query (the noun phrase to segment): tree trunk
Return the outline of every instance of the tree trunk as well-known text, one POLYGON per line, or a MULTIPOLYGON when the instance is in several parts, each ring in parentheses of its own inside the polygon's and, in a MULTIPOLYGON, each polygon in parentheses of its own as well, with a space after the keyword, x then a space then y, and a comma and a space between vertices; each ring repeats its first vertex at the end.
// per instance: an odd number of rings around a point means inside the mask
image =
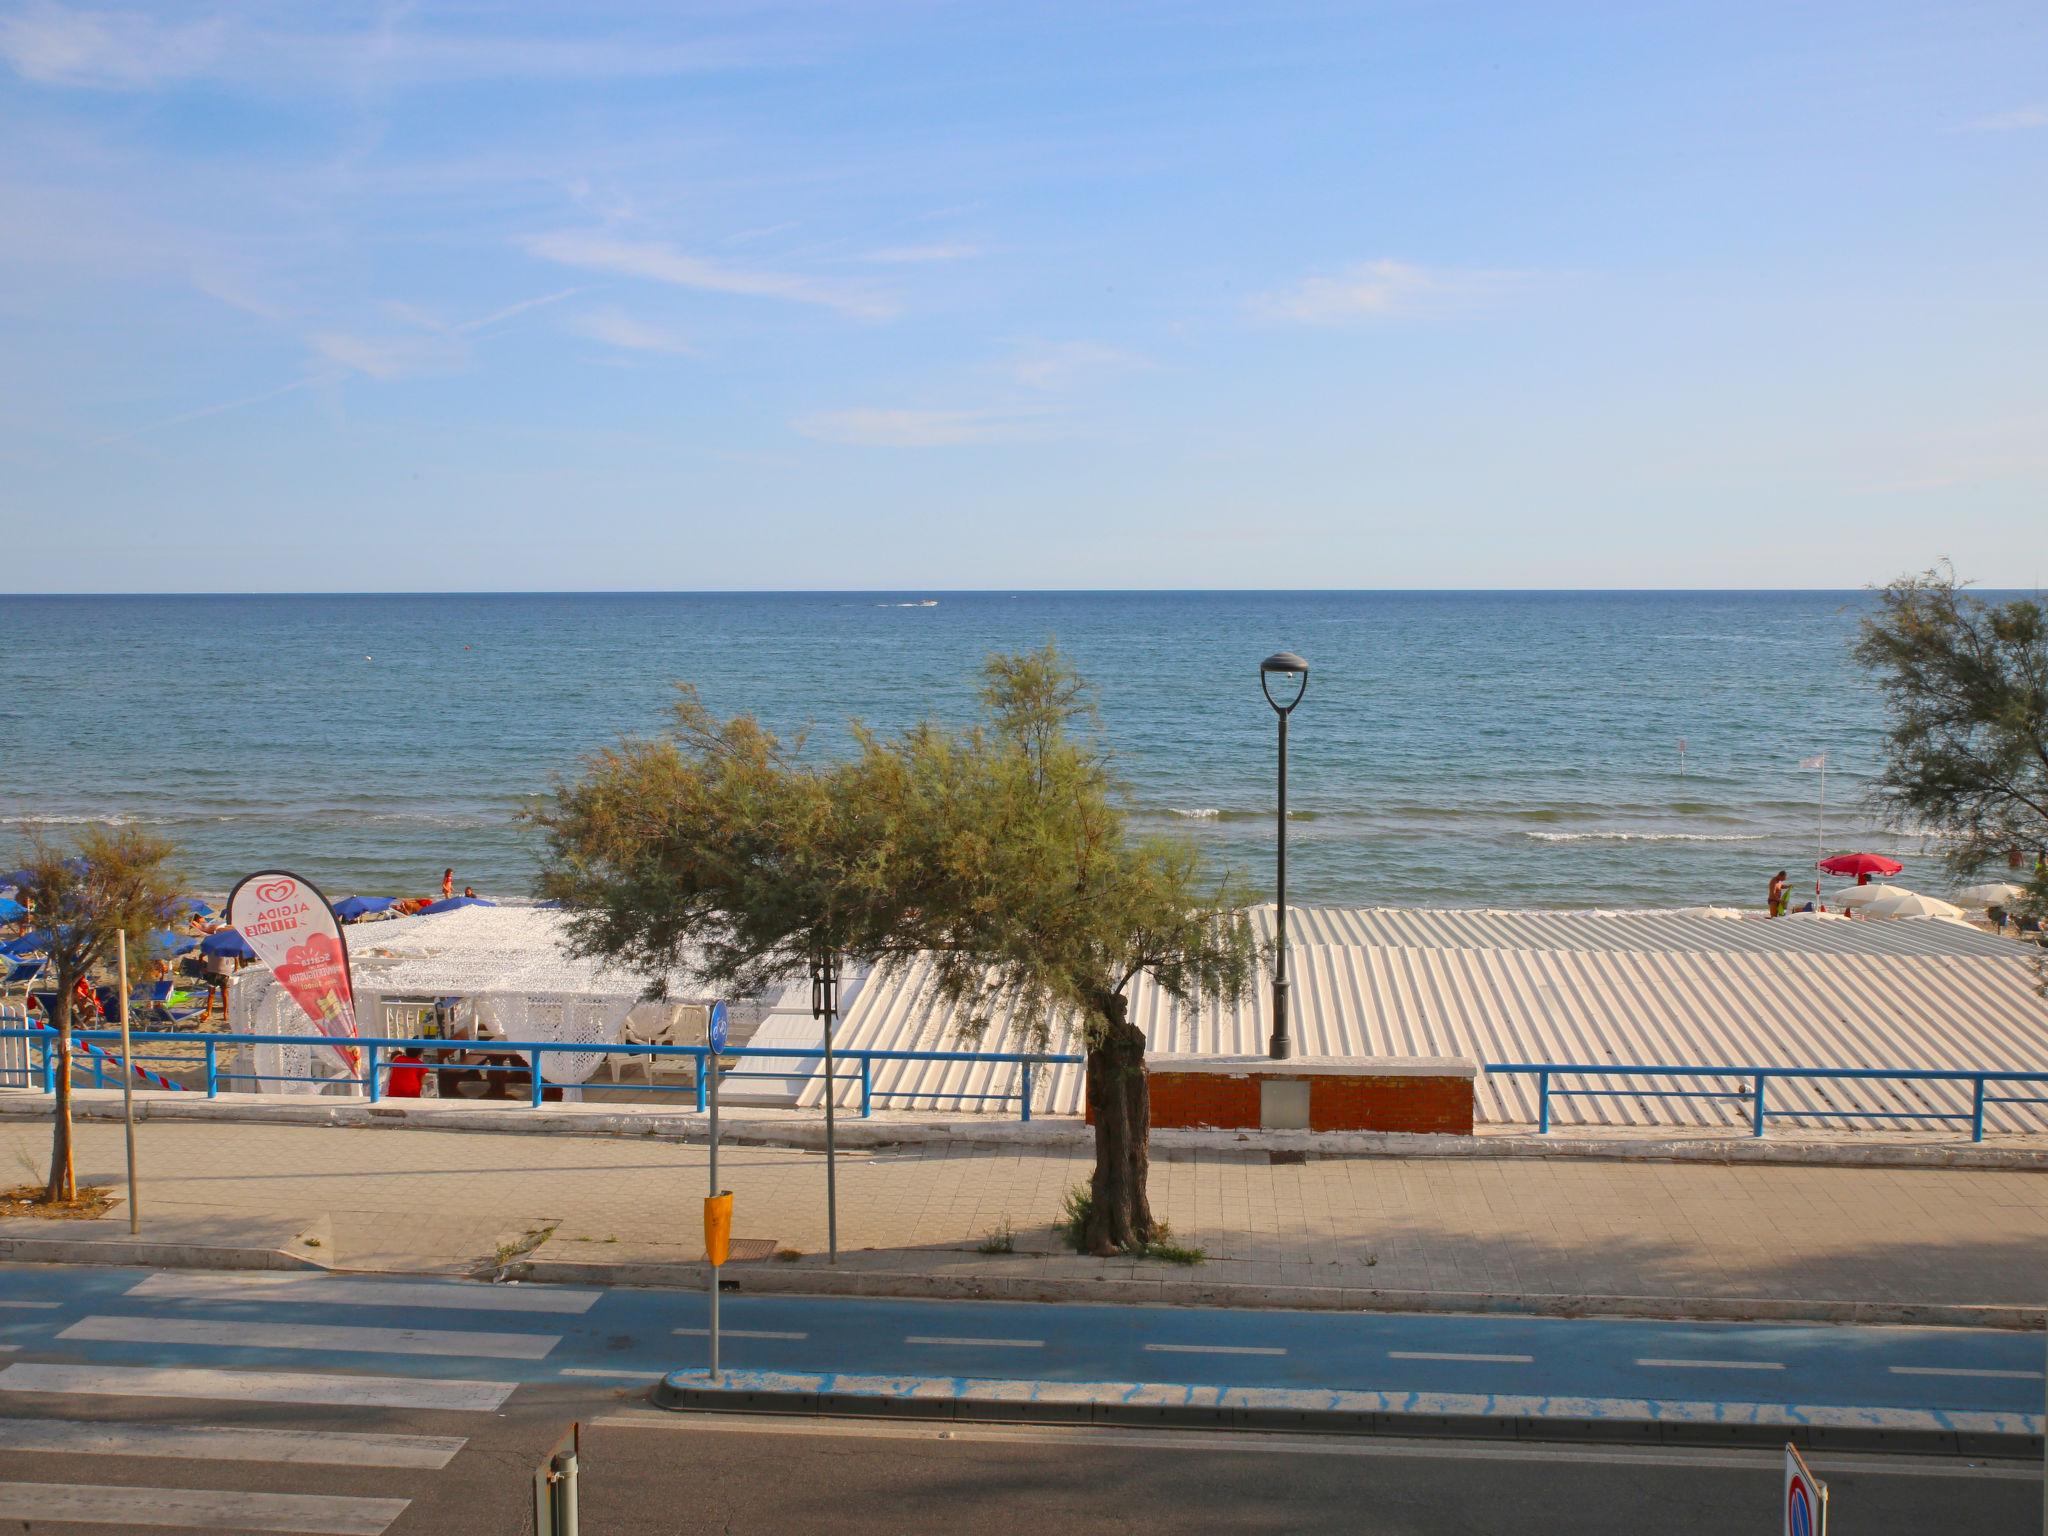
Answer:
POLYGON ((71 1202, 77 1198, 71 1120, 71 1033, 74 978, 60 976, 54 1002, 54 1026, 57 1034, 56 1047, 55 1100, 51 1162, 45 1197, 51 1203, 71 1202))
POLYGON ((1091 1205, 1080 1236, 1081 1251, 1100 1256, 1143 1248, 1156 1234, 1147 1191, 1149 1164, 1149 1099, 1144 1060, 1145 1040, 1142 1031, 1127 1021, 1127 1000, 1119 993, 1107 993, 1096 1004, 1103 1021, 1099 1039, 1089 1045, 1086 1060, 1088 1102, 1094 1114, 1096 1160, 1091 1182, 1091 1205))

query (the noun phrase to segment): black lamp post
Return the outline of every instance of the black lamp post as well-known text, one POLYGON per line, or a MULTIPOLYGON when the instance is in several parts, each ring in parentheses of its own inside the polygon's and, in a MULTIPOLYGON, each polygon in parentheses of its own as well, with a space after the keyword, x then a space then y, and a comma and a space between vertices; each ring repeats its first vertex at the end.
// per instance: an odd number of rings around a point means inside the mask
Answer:
POLYGON ((1273 977, 1273 1023, 1268 1055, 1275 1060, 1286 1060, 1292 1053, 1289 1031, 1286 918, 1287 718, 1305 694, 1309 669, 1307 662, 1292 652, 1279 652, 1260 663, 1261 687, 1278 718, 1277 877, 1276 881, 1277 931, 1273 977), (1294 682, 1292 697, 1283 702, 1273 696, 1270 681, 1275 677, 1294 682))

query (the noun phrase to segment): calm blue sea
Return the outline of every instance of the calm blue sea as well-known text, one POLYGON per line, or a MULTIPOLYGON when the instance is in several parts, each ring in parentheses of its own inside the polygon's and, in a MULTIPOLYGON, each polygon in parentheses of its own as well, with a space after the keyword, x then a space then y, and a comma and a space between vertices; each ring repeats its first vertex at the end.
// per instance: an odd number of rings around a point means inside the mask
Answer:
POLYGON ((886 728, 929 714, 966 719, 982 655, 1057 639, 1098 684, 1103 719, 1144 822, 1181 832, 1261 884, 1271 881, 1275 729, 1255 668, 1274 649, 1298 650, 1315 670, 1292 729, 1291 895, 1298 901, 1579 906, 1757 903, 1776 868, 1811 871, 1819 778, 1800 759, 1829 753, 1827 844, 1925 854, 1873 830, 1858 798, 1880 752, 1881 705, 1847 653, 1865 593, 978 593, 879 594, 45 597, 0 600, 0 821, 122 819, 155 825, 180 842, 199 887, 219 891, 254 866, 290 866, 338 894, 428 891, 448 864, 485 894, 522 894, 536 859, 513 814, 590 747, 660 726, 674 680, 696 681, 713 707, 793 729, 811 721, 820 750, 841 748, 849 716, 886 728))

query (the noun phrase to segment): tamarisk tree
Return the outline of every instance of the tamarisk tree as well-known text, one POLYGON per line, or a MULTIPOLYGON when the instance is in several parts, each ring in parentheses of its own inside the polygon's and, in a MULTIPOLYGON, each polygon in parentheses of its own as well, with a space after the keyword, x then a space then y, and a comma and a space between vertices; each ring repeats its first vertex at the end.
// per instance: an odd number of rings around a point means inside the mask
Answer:
POLYGON ((77 1199, 71 1114, 72 1027, 77 984, 114 964, 118 935, 125 931, 131 983, 146 977, 152 955, 152 933, 170 922, 181 883, 170 868, 177 851, 169 841, 136 827, 85 829, 69 851, 33 835, 23 856, 20 895, 31 908, 47 947, 46 975, 54 991, 49 1022, 55 1029, 55 1090, 51 1160, 44 1199, 55 1204, 77 1199))
POLYGON ((1234 883, 1206 876, 1189 841, 1133 835, 1086 685, 1051 645, 1036 653, 991 656, 983 671, 981 723, 959 732, 929 721, 888 737, 855 724, 853 753, 824 763, 745 717, 720 722, 685 688, 668 732, 598 753, 533 816, 548 844, 542 888, 568 908, 571 940, 579 949, 636 968, 654 987, 685 966, 743 993, 792 976, 824 949, 877 966, 923 958, 933 967, 936 996, 978 1033, 1000 1014, 1037 1050, 1063 1021, 1073 1024, 1084 1050, 1097 1153, 1081 1246, 1097 1254, 1143 1248, 1157 1233, 1147 1197, 1149 1115, 1142 1031, 1129 1021, 1130 987, 1143 975, 1189 1007, 1238 1002, 1250 991, 1260 950, 1234 883))
POLYGON ((1855 655, 1875 675, 1892 717, 1885 758, 1875 791, 1891 823, 1931 828, 1946 839, 1949 863, 1961 872, 2001 866, 2020 870, 2029 887, 2025 904, 2037 912, 2048 906, 2048 670, 2048 607, 2029 598, 1992 605, 1963 592, 1951 569, 1943 567, 1893 582, 1881 592, 1878 612, 1863 621, 1855 655))

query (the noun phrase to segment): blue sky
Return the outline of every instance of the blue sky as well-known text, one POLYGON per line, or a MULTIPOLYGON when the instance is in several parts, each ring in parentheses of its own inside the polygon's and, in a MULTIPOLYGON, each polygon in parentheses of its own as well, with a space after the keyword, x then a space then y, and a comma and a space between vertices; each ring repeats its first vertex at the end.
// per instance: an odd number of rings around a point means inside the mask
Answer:
POLYGON ((1161 587, 1854 586, 1947 557, 1990 585, 2035 585, 2048 521, 2048 9, 2029 4, 1064 4, 832 3, 75 6, 0 4, 0 590, 1161 587))

